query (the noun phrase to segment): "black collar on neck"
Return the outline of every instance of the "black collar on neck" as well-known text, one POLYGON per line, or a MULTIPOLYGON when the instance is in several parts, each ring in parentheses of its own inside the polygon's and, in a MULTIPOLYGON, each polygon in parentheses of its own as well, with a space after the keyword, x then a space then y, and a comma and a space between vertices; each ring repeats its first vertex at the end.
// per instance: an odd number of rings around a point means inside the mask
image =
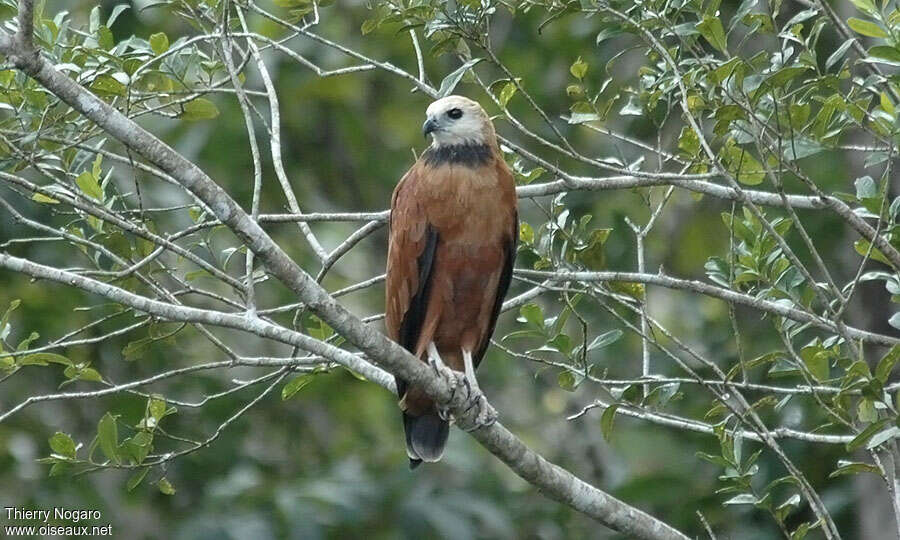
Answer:
POLYGON ((487 144, 481 143, 466 143, 462 144, 438 146, 431 146, 424 152, 423 157, 426 164, 430 166, 437 166, 446 164, 451 165, 462 165, 470 167, 474 167, 486 165, 491 159, 491 149, 487 144))

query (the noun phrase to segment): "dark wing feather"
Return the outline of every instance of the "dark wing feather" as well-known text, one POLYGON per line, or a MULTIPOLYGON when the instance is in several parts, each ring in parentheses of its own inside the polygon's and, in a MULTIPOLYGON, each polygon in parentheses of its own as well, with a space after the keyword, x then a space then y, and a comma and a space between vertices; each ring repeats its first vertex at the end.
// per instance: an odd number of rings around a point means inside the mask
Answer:
MULTIPOLYGON (((426 227, 424 249, 417 259, 418 275, 418 287, 410 302, 399 328, 399 343, 406 349, 414 354, 418 340, 427 311, 427 303, 431 282, 433 263, 438 241, 438 233, 429 223, 426 227)), ((395 377, 399 396, 404 396, 407 384, 401 378, 395 377)))
POLYGON ((400 343, 406 349, 414 353, 427 310, 427 299, 430 288, 433 263, 438 240, 438 234, 436 230, 431 224, 426 224, 425 243, 422 253, 417 257, 418 277, 418 287, 412 298, 401 323, 399 331, 400 343))

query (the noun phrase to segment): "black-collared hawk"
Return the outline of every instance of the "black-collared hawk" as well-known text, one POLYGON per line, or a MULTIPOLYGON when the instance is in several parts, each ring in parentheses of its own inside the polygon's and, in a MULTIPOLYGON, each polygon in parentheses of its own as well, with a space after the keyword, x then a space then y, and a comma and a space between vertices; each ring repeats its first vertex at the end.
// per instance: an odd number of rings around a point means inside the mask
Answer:
MULTIPOLYGON (((517 228, 517 203, 514 178, 501 155, 492 122, 478 103, 460 96, 449 96, 433 102, 427 109, 423 132, 434 140, 397 185, 392 196, 386 284, 386 325, 389 337, 421 359, 465 374, 466 383, 479 396, 474 372, 487 350, 505 294, 509 287, 516 250, 517 228)), ((449 422, 423 390, 396 378, 411 469, 422 463, 440 460, 449 434, 449 422)))

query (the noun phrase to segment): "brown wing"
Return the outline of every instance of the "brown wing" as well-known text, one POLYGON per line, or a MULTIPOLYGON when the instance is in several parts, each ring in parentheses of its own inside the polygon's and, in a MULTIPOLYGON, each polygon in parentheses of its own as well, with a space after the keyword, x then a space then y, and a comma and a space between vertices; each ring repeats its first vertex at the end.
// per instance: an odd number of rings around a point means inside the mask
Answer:
MULTIPOLYGON (((392 197, 386 283, 386 326, 389 337, 414 354, 422 353, 415 350, 426 313, 430 280, 438 237, 437 230, 427 222, 424 210, 415 195, 422 167, 416 164, 404 177, 395 189, 392 197)), ((397 378, 398 394, 402 397, 405 392, 405 382, 397 378)))

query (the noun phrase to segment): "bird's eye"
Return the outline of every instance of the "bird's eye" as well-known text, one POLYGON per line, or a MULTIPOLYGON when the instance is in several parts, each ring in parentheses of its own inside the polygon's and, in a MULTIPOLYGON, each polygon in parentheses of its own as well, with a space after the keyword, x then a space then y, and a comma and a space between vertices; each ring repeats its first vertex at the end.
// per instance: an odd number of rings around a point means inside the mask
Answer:
POLYGON ((461 110, 458 108, 453 108, 448 111, 447 114, 448 117, 455 120, 461 118, 463 114, 461 110))

